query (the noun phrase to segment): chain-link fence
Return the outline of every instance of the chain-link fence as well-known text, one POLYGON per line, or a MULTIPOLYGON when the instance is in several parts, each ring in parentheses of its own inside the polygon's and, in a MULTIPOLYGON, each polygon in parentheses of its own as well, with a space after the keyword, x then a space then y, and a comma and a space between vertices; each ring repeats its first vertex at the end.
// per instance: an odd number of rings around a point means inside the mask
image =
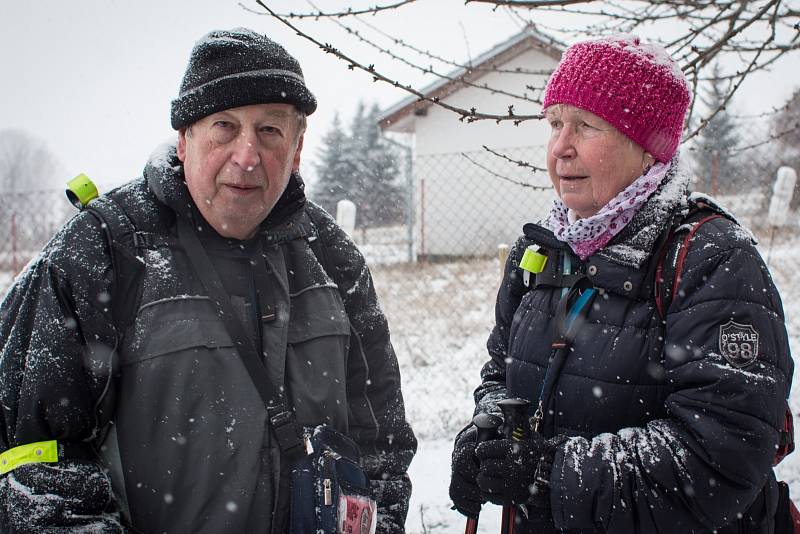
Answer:
MULTIPOLYGON (((479 383, 479 368, 486 359, 485 341, 492 327, 494 302, 501 275, 498 245, 514 243, 524 223, 541 219, 548 212, 553 196, 546 173, 519 165, 517 161, 543 167, 544 149, 539 147, 504 150, 503 157, 487 152, 418 155, 412 164, 413 180, 400 179, 414 185, 406 196, 409 225, 355 230, 353 237, 369 261, 381 302, 389 319, 394 343, 401 364, 410 418, 421 438, 449 437, 464 423, 470 412, 472 389, 479 383)), ((739 163, 743 169, 732 186, 724 175, 716 179, 718 198, 762 240, 759 246, 783 294, 791 336, 800 336, 800 309, 794 310, 794 287, 800 287, 800 271, 796 267, 800 258, 795 214, 782 227, 767 226, 765 215, 777 169, 773 159, 767 157, 770 144, 743 153, 739 163)), ((9 195, 0 208, 0 223, 5 231, 0 243, 0 289, 5 290, 16 273, 38 252, 62 222, 74 212, 61 191, 9 195)), ((685 146, 684 152, 689 158, 698 153, 685 146)))
POLYGON ((4 202, 0 203, 0 226, 3 237, 0 241, 0 292, 5 292, 13 279, 37 253, 74 211, 63 191, 46 190, 23 193, 4 193, 4 202))
MULTIPOLYGON (((421 155, 414 160, 414 231, 402 227, 357 231, 355 237, 370 262, 381 301, 387 313, 403 371, 405 395, 409 400, 409 416, 421 438, 450 437, 464 424, 470 412, 472 390, 479 382, 479 369, 487 358, 485 343, 494 321, 493 308, 502 270, 497 248, 502 244, 512 244, 521 233, 523 223, 540 220, 548 213, 553 197, 546 174, 514 162, 543 165, 544 147, 503 151, 506 160, 488 152, 421 155), (403 254, 392 255, 389 250, 405 251, 411 234, 416 263, 382 261, 386 258, 403 258, 403 254), (530 186, 547 185, 545 192, 530 186)), ((800 308, 795 309, 793 294, 800 285, 797 211, 792 210, 782 226, 770 226, 766 216, 778 167, 774 145, 758 143, 770 136, 764 127, 747 129, 744 142, 760 145, 737 153, 735 176, 717 174, 712 181, 696 177, 693 188, 713 195, 759 238, 759 247, 784 298, 790 334, 794 340, 800 336, 800 308)), ((696 161, 703 150, 690 145, 683 148, 685 163, 697 175, 702 166, 696 161)))

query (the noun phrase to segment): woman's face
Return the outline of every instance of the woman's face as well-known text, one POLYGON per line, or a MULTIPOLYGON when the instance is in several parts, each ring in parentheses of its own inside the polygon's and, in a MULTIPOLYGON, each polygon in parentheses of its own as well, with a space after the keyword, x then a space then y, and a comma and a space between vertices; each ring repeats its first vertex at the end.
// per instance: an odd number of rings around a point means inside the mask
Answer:
POLYGON ((635 143, 626 137, 608 122, 592 113, 570 105, 561 104, 550 106, 544 113, 551 127, 551 135, 548 142, 547 165, 550 177, 556 192, 564 204, 583 219, 592 216, 643 173, 646 168, 654 163, 654 159, 635 143))

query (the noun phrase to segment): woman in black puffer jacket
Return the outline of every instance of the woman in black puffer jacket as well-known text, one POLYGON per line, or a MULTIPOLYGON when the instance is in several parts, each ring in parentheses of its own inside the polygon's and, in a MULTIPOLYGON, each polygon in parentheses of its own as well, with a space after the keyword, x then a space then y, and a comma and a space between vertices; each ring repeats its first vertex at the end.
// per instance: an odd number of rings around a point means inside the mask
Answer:
POLYGON ((481 371, 482 383, 475 393, 477 413, 499 413, 497 402, 508 397, 530 400, 519 442, 501 437, 477 444, 475 427, 468 426, 456 439, 450 494, 458 511, 475 518, 484 501, 516 505, 516 532, 772 533, 778 491, 772 466, 780 436, 793 368, 780 298, 749 233, 706 196, 688 193, 689 175, 679 164, 677 149, 690 97, 685 77, 661 48, 627 36, 581 42, 569 48, 549 81, 544 98, 545 115, 553 131, 548 146, 548 170, 558 197, 546 221, 526 225, 508 260, 496 307, 496 324, 487 344, 491 358, 481 371))

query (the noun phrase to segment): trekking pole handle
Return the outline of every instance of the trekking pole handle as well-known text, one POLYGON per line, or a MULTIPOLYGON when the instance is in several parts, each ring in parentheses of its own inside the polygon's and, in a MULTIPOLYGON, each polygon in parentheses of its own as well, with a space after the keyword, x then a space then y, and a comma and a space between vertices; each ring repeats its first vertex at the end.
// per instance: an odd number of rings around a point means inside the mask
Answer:
MULTIPOLYGON (((477 428, 477 435, 476 442, 480 443, 497 436, 497 430, 502 423, 502 418, 496 415, 486 413, 482 413, 475 416, 472 421, 473 425, 477 428)), ((466 523, 465 534, 477 534, 477 529, 479 516, 474 518, 468 518, 466 523)))
POLYGON ((506 438, 518 441, 528 436, 529 430, 526 425, 525 413, 530 403, 527 399, 515 398, 501 400, 497 403, 503 414, 504 418, 503 433, 506 438))
MULTIPOLYGON (((497 403, 503 413, 505 422, 504 421, 503 432, 505 437, 514 441, 520 441, 529 435, 529 427, 525 427, 527 422, 525 417, 526 411, 531 402, 527 400, 519 398, 503 399, 497 403)), ((513 534, 515 529, 516 517, 516 508, 514 504, 509 503, 503 505, 501 525, 501 534, 513 534)), ((527 514, 523 507, 523 513, 527 514)))

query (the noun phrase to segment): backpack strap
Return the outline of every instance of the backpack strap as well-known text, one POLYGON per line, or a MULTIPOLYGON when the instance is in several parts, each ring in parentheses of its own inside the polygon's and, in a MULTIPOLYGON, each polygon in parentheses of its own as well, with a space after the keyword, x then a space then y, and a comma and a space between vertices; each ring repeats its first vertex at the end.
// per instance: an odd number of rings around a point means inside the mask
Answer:
POLYGON ((663 240, 657 253, 658 260, 656 264, 654 289, 656 308, 660 318, 663 322, 666 317, 666 312, 678 293, 685 259, 688 253, 690 242, 703 224, 717 218, 724 217, 722 213, 714 212, 708 214, 705 206, 701 206, 682 217, 676 217, 668 230, 666 239, 663 240), (690 223, 691 219, 696 219, 698 214, 702 216, 697 220, 690 223))
MULTIPOLYGON (((316 220, 313 214, 313 209, 305 208, 313 231, 307 238, 310 248, 321 265, 326 274, 339 286, 339 291, 342 291, 341 287, 336 279, 334 275, 336 271, 335 266, 332 264, 326 249, 325 243, 323 243, 319 229, 321 221, 316 220)), ((341 296, 344 300, 344 295, 341 296)))
MULTIPOLYGON (((663 322, 666 317, 666 311, 674 300, 679 291, 683 268, 692 239, 703 224, 720 217, 728 217, 727 214, 714 210, 714 207, 706 204, 698 204, 696 208, 683 217, 678 217, 670 228, 664 241, 659 250, 656 270, 654 287, 656 306, 659 316, 663 322)), ((773 462, 775 466, 795 449, 794 439, 793 418, 788 402, 785 401, 784 415, 779 434, 779 442, 773 462)))
POLYGON ((783 459, 794 451, 795 447, 794 437, 793 418, 788 402, 785 409, 783 424, 780 433, 778 446, 775 457, 773 461, 773 465, 780 463, 783 459))
POLYGON ((144 264, 137 256, 137 250, 141 244, 137 238, 137 233, 132 221, 117 201, 108 196, 103 196, 92 201, 82 209, 97 219, 104 233, 109 250, 113 274, 112 287, 113 303, 111 309, 113 323, 121 335, 134 322, 143 287, 144 264))

